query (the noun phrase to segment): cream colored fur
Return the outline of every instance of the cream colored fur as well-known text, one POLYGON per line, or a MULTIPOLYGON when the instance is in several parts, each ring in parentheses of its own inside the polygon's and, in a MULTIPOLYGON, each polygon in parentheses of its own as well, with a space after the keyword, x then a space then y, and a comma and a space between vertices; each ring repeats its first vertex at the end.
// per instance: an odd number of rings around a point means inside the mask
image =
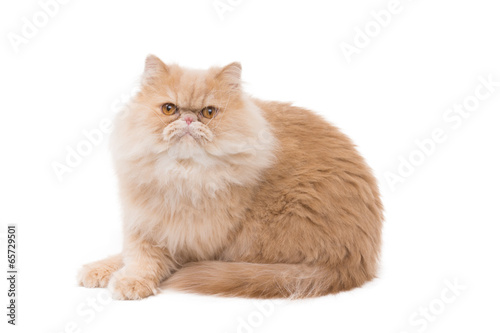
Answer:
POLYGON ((162 281, 164 287, 209 294, 254 297, 299 297, 316 296, 350 289, 374 278, 379 250, 382 209, 375 180, 349 140, 335 128, 310 111, 279 103, 263 102, 244 94, 240 83, 241 65, 234 63, 222 68, 212 68, 206 71, 184 69, 174 65, 168 66, 151 55, 147 60, 140 93, 132 100, 126 112, 117 117, 112 140, 112 150, 119 182, 123 212, 124 238, 123 253, 85 266, 79 274, 80 284, 89 287, 109 287, 116 299, 139 299, 156 293, 162 281), (209 105, 219 109, 214 119, 205 119, 200 111, 209 105), (166 115, 161 112, 164 103, 173 103, 179 108, 175 115, 166 115), (185 120, 189 117, 195 120, 190 124, 185 120))

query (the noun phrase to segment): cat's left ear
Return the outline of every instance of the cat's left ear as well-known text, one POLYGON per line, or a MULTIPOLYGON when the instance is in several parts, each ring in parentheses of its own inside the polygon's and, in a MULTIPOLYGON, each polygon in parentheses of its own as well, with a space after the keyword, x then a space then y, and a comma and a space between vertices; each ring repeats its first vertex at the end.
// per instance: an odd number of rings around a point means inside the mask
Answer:
POLYGON ((149 55, 146 59, 145 64, 144 71, 142 79, 143 79, 143 83, 149 83, 155 79, 164 75, 168 74, 168 66, 160 59, 154 55, 149 55))
POLYGON ((239 62, 233 62, 226 66, 221 69, 216 76, 217 79, 221 80, 228 85, 233 89, 240 89, 241 85, 241 77, 242 67, 239 62))

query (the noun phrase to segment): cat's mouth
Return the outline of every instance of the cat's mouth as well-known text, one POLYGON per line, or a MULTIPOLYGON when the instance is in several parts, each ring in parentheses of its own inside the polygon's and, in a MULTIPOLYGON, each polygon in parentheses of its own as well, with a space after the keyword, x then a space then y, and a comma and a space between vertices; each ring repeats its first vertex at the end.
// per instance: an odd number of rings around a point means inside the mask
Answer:
POLYGON ((180 138, 189 137, 190 137, 194 138, 190 130, 189 131, 189 126, 184 132, 179 135, 180 138))
POLYGON ((187 130, 186 131, 178 135, 179 141, 185 141, 194 142, 198 142, 199 138, 195 137, 191 132, 192 131, 187 130))
POLYGON ((206 126, 200 123, 193 123, 190 125, 183 124, 179 124, 172 123, 164 129, 163 134, 164 140, 168 142, 197 141, 195 142, 200 143, 208 142, 212 141, 213 137, 212 131, 206 126))
POLYGON ((177 135, 180 141, 186 140, 197 141, 201 139, 201 136, 196 132, 198 131, 194 131, 188 126, 186 129, 177 135))

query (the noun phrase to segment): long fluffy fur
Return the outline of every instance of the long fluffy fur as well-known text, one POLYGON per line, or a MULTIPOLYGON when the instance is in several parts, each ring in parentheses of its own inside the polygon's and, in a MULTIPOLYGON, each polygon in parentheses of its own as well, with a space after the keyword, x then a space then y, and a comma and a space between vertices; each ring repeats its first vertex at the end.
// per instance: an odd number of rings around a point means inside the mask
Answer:
POLYGON ((283 297, 299 298, 325 295, 358 287, 375 277, 381 240, 382 207, 376 182, 370 170, 349 139, 336 128, 311 111, 284 103, 261 101, 244 94, 240 81, 241 66, 236 63, 206 71, 189 70, 173 65, 167 66, 155 57, 148 57, 141 91, 130 104, 129 111, 117 119, 113 139, 113 152, 120 188, 124 219, 124 250, 122 254, 84 267, 80 275, 80 283, 85 286, 109 286, 117 299, 139 299, 153 294, 163 281, 161 287, 205 294, 264 298, 283 297), (166 116, 159 112, 161 105, 168 102, 176 104, 181 109, 176 115, 166 116), (212 120, 204 119, 198 112, 207 105, 216 106, 220 111, 212 120), (197 117, 190 126, 182 119, 186 116, 197 117))
POLYGON ((319 265, 297 264, 265 264, 238 262, 203 261, 187 264, 162 284, 162 288, 170 288, 178 290, 203 294, 210 294, 219 296, 265 298, 300 298, 321 296, 351 289, 366 280, 355 282, 356 278, 352 276, 343 276, 338 268, 319 265))

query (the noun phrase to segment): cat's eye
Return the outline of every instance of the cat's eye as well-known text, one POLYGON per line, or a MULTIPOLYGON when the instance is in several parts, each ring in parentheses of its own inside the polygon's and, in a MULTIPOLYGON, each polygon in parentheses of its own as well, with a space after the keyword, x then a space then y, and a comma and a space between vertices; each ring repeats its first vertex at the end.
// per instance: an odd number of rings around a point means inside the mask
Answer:
POLYGON ((171 103, 165 103, 167 104, 163 104, 161 108, 162 113, 166 115, 173 115, 177 110, 177 106, 171 103))
POLYGON ((201 112, 203 116, 204 117, 209 119, 213 118, 216 114, 218 110, 214 107, 213 106, 209 106, 204 108, 203 108, 201 112))

